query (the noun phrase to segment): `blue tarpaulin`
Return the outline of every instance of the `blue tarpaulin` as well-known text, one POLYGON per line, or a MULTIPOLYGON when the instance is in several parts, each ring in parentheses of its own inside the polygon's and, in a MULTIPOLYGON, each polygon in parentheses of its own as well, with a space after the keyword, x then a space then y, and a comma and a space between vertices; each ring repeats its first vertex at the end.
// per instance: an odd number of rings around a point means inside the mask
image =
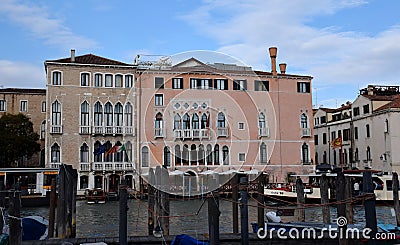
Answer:
POLYGON ((194 238, 184 234, 180 235, 177 235, 173 241, 172 241, 171 245, 209 245, 209 243, 207 242, 200 241, 194 238))

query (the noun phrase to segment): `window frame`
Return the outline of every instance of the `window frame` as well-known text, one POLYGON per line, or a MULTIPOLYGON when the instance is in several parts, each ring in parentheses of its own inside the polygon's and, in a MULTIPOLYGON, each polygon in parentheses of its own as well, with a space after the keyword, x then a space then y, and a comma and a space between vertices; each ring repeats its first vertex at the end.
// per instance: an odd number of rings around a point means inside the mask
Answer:
POLYGON ((0 102, 0 112, 6 112, 7 110, 7 100, 5 99, 1 99, 0 102))
POLYGON ((165 84, 164 77, 154 77, 154 88, 157 89, 164 89, 165 84), (160 85, 160 83, 162 79, 162 83, 160 85), (160 81, 157 81, 158 80, 160 81))
POLYGON ((58 86, 62 85, 62 83, 63 73, 61 71, 55 70, 56 71, 52 71, 51 78, 51 85, 58 86))
POLYGON ((172 89, 183 89, 183 78, 172 78, 172 89))
POLYGON ((300 93, 310 93, 311 91, 311 83, 309 82, 297 82, 297 92, 300 93))
POLYGON ((28 100, 20 100, 20 110, 18 111, 23 112, 28 112, 28 100))
POLYGON ((164 106, 164 94, 155 94, 154 99, 154 106, 159 107, 164 106))
POLYGON ((80 86, 82 87, 86 87, 90 86, 90 73, 88 72, 81 72, 80 75, 80 86))
POLYGON ((254 83, 254 91, 269 91, 269 81, 267 80, 255 80, 254 83))

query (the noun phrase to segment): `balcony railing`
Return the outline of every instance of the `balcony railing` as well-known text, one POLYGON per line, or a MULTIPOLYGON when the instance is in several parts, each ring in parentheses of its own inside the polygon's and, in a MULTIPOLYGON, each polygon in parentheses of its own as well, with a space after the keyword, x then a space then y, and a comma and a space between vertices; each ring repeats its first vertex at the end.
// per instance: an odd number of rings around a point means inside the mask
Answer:
POLYGON ((302 128, 301 131, 301 137, 311 137, 311 129, 309 128, 302 128))
POLYGON ((80 134, 90 134, 90 126, 80 126, 80 134))
POLYGON ((155 138, 162 137, 164 137, 163 130, 163 128, 155 128, 154 134, 155 138))
POLYGON ((134 170, 132 163, 122 162, 96 162, 92 165, 94 166, 93 170, 98 171, 130 171, 134 170))
POLYGON ((228 137, 228 128, 224 127, 218 127, 217 130, 217 137, 228 137))
POLYGON ((94 126, 93 129, 93 134, 108 134, 112 135, 119 134, 129 134, 133 135, 134 134, 133 127, 131 126, 94 126))
POLYGON ((62 125, 51 125, 50 129, 50 133, 53 134, 62 134, 62 125))
POLYGON ((51 162, 50 164, 50 168, 59 168, 61 165, 61 163, 57 162, 51 162))
POLYGON ((261 137, 269 137, 269 128, 267 127, 262 127, 264 128, 259 128, 258 132, 258 136, 261 137))
POLYGON ((80 171, 90 171, 90 163, 80 163, 79 168, 80 171))
POLYGON ((207 128, 205 129, 190 129, 178 130, 174 130, 174 139, 209 139, 209 129, 207 128))

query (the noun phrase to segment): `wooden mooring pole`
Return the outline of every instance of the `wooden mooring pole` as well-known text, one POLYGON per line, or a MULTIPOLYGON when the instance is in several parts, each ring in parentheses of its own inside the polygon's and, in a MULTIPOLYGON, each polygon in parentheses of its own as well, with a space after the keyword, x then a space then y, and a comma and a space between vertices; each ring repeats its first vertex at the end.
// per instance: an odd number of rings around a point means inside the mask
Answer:
MULTIPOLYGON (((371 238, 376 236, 377 230, 376 208, 375 203, 374 187, 372 179, 372 174, 370 171, 366 171, 364 172, 363 173, 363 192, 366 194, 370 194, 364 202, 365 212, 366 227, 372 230, 369 234, 371 238)), ((373 239, 369 239, 367 244, 375 244, 375 240, 373 239)))
POLYGON ((128 196, 127 191, 127 187, 125 179, 123 179, 120 186, 119 187, 119 244, 123 245, 127 245, 127 209, 128 211, 127 200, 128 196))
POLYGON ((170 184, 169 179, 169 171, 165 167, 161 168, 161 184, 162 188, 161 197, 161 204, 160 202, 161 208, 161 216, 162 214, 161 222, 161 226, 163 230, 165 236, 169 235, 169 218, 170 212, 169 193, 169 188, 170 184))
POLYGON ((247 191, 248 183, 248 178, 246 177, 241 177, 240 180, 239 188, 240 196, 240 203, 241 223, 241 244, 244 245, 250 244, 249 243, 248 220, 248 195, 247 191))
POLYGON ((154 219, 154 213, 155 197, 154 192, 155 188, 154 187, 155 181, 155 177, 154 172, 152 168, 149 169, 148 189, 148 231, 148 235, 153 235, 154 225, 155 220, 154 219))
POLYGON ((257 221, 258 225, 259 228, 264 227, 265 220, 264 219, 264 183, 265 181, 263 173, 261 173, 258 178, 258 186, 257 191, 258 189, 257 198, 258 206, 257 210, 258 222, 257 221))
POLYGON ((55 179, 52 179, 51 185, 50 200, 50 205, 49 218, 48 237, 53 239, 54 235, 55 215, 57 197, 56 194, 56 183, 55 179))
POLYGON ((238 203, 239 183, 239 177, 237 173, 235 173, 231 180, 232 192, 232 217, 233 233, 239 233, 238 216, 238 203))
POLYGON ((215 193, 211 192, 211 193, 208 197, 208 215, 209 235, 209 239, 210 245, 218 245, 220 244, 219 233, 219 217, 221 213, 220 214, 219 207, 219 201, 218 194, 217 190, 215 193))
POLYGON ((398 174, 395 172, 394 171, 392 175, 393 197, 395 213, 397 224, 397 226, 400 226, 400 213, 399 196, 399 185, 398 174))
POLYGON ((10 232, 9 241, 9 245, 21 245, 22 243, 22 227, 20 215, 20 207, 21 209, 20 201, 21 203, 20 196, 20 191, 15 191, 9 194, 10 201, 8 210, 9 216, 9 224, 10 232))
POLYGON ((326 173, 321 176, 320 183, 321 201, 322 207, 323 223, 328 224, 330 224, 331 220, 330 210, 329 203, 329 195, 328 193, 329 189, 328 182, 328 178, 326 177, 326 173))
POLYGON ((345 210, 347 222, 349 224, 353 224, 354 217, 354 213, 352 201, 352 194, 353 186, 351 182, 351 178, 348 176, 346 176, 345 179, 345 189, 344 198, 346 201, 345 206, 345 210))
POLYGON ((297 215, 297 219, 298 221, 303 222, 305 221, 305 211, 304 206, 305 202, 304 187, 303 183, 301 179, 302 178, 297 178, 296 181, 297 202, 297 211, 296 209, 297 215))

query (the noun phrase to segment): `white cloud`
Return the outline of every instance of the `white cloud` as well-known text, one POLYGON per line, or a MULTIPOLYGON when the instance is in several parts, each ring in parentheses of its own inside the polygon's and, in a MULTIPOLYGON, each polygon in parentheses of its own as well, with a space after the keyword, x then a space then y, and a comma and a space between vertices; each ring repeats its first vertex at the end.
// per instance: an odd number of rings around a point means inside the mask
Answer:
POLYGON ((72 47, 82 50, 92 48, 97 46, 96 42, 86 37, 75 34, 69 27, 65 26, 62 20, 54 17, 49 14, 47 8, 38 6, 19 3, 14 0, 2 0, 0 7, 0 13, 14 23, 18 24, 25 29, 36 38, 43 39, 45 43, 49 45, 60 46, 64 49, 68 49, 72 47))
MULTIPOLYGON (((218 41, 221 47, 217 50, 240 58, 255 68, 265 70, 270 70, 268 47, 278 46, 278 63, 288 63, 287 73, 310 75, 314 77, 314 86, 333 86, 339 84, 382 83, 387 83, 400 77, 400 70, 398 66, 400 54, 400 26, 390 26, 384 31, 375 35, 368 35, 356 30, 343 32, 341 26, 332 26, 316 27, 311 24, 313 19, 323 16, 333 16, 340 10, 357 7, 368 3, 362 0, 344 0, 340 1, 332 0, 311 1, 305 0, 290 1, 270 0, 259 0, 243 1, 228 0, 224 1, 205 1, 202 6, 191 13, 182 17, 202 32, 218 41)), ((353 96, 359 91, 352 91, 353 96)))
POLYGON ((0 85, 6 88, 45 88, 46 84, 45 79, 45 73, 43 67, 38 65, 38 66, 21 62, 16 62, 5 60, 0 60, 0 85))

